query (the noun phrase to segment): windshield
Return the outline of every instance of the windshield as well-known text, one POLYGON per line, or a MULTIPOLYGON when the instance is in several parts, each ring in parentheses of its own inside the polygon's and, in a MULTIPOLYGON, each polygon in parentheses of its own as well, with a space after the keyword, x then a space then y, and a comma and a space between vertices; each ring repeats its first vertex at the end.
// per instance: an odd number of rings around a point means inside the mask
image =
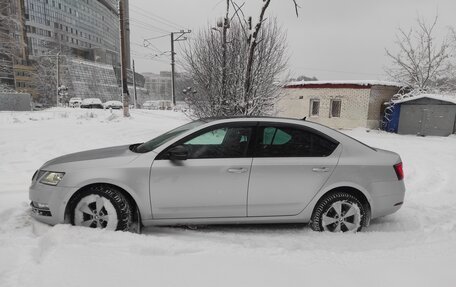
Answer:
POLYGON ((201 125, 206 123, 205 121, 197 120, 176 128, 165 133, 157 137, 138 146, 134 151, 140 153, 145 153, 153 150, 160 146, 164 143, 190 130, 201 125))

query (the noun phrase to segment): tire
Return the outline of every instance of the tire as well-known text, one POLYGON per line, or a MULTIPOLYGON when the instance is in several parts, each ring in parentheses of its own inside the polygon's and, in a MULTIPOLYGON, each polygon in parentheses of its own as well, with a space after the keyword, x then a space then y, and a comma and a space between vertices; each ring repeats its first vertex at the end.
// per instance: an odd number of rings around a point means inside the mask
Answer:
POLYGON ((317 231, 342 232, 354 232, 361 231, 362 227, 367 225, 368 217, 364 205, 356 197, 349 193, 345 192, 335 192, 327 195, 320 200, 315 207, 311 219, 310 226, 312 230, 317 231))
POLYGON ((133 219, 131 206, 129 202, 122 194, 118 188, 108 185, 94 185, 89 187, 72 198, 70 202, 71 212, 71 221, 72 225, 112 230, 128 231, 132 224, 133 219))

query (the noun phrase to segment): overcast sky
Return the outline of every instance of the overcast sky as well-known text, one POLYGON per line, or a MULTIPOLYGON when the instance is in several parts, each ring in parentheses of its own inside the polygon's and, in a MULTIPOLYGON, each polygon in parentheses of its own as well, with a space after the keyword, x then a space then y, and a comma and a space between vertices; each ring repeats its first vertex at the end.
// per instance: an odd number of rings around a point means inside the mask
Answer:
MULTIPOLYGON (((449 26, 456 26, 456 0, 297 0, 301 6, 299 18, 295 16, 292 0, 272 0, 267 15, 276 16, 287 33, 290 75, 295 76, 302 75, 315 76, 321 80, 346 79, 385 79, 384 67, 390 63, 385 54, 385 48, 395 50, 395 34, 398 27, 409 28, 416 23, 416 17, 421 16, 431 21, 437 13, 439 17, 439 32, 441 37, 449 26)), ((223 15, 225 0, 168 0, 164 1, 140 0, 130 0, 130 6, 132 54, 138 72, 158 72, 162 70, 170 70, 170 60, 168 55, 154 56, 170 50, 170 37, 165 34, 185 28, 194 31, 206 28, 210 24, 215 25, 217 18, 223 15), (143 48, 143 39, 162 36, 151 41, 155 47, 143 48)), ((245 14, 257 18, 262 0, 245 0, 245 14)), ((176 57, 180 56, 177 44, 176 57)))

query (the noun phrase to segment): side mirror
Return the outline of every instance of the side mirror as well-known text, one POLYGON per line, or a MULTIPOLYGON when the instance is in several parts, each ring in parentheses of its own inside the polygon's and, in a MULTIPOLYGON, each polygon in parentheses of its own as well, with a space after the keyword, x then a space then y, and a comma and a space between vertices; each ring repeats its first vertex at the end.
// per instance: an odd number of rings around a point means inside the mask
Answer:
POLYGON ((178 145, 168 150, 169 158, 171 160, 186 160, 188 157, 188 151, 186 147, 182 145, 178 145))

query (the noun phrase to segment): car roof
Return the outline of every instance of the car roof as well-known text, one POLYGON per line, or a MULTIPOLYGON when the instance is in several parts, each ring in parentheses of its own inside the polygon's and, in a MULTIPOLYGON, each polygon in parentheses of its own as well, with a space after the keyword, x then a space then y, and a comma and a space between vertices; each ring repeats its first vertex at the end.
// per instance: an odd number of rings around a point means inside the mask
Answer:
POLYGON ((208 126, 220 123, 239 122, 249 122, 253 121, 260 122, 285 123, 299 125, 313 129, 343 144, 347 147, 348 146, 352 147, 353 145, 360 146, 364 146, 365 148, 372 149, 372 148, 357 140, 352 138, 345 134, 341 132, 326 126, 322 124, 306 120, 306 118, 301 119, 281 117, 265 116, 233 116, 229 117, 212 117, 199 119, 207 124, 204 126, 208 126))
POLYGON ((305 121, 306 118, 300 119, 283 117, 265 116, 225 116, 221 117, 212 117, 200 118, 199 120, 204 122, 223 121, 234 121, 232 122, 241 121, 285 121, 296 122, 305 121))

